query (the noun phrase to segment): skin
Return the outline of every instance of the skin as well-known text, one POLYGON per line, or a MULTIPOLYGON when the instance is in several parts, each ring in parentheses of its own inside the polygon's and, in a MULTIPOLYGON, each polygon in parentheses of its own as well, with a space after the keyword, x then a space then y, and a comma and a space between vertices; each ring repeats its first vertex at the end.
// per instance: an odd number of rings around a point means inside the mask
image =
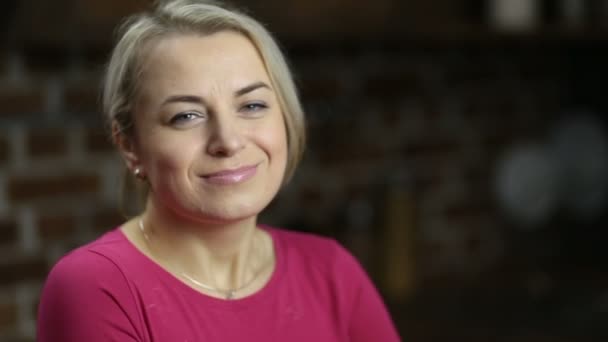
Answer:
MULTIPOLYGON (((237 288, 251 279, 260 271, 255 282, 236 296, 246 296, 261 288, 271 275, 274 264, 274 253, 270 236, 256 226, 257 215, 269 204, 281 186, 287 160, 287 139, 282 111, 261 58, 249 40, 240 34, 232 32, 220 32, 210 35, 175 35, 163 38, 149 47, 139 94, 136 100, 134 114, 135 134, 132 138, 119 134, 117 144, 130 170, 139 168, 145 176, 151 190, 142 218, 150 239, 145 241, 137 226, 137 218, 126 223, 122 229, 134 245, 168 271, 187 283, 180 274, 184 272, 206 284, 220 288, 237 288), (226 182, 212 175, 244 167, 248 169, 246 179, 231 178, 226 182)), ((201 292, 214 296, 219 295, 188 284, 201 292)))

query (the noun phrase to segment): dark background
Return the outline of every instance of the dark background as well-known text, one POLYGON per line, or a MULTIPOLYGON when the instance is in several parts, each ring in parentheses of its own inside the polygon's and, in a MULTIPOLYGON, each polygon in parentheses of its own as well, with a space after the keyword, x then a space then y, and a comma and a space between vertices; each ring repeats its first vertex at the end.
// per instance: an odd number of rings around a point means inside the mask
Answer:
MULTIPOLYGON (((405 341, 602 341, 608 339, 608 253, 605 248, 606 201, 601 198, 593 209, 575 211, 570 203, 594 191, 605 194, 605 140, 588 138, 606 131, 607 104, 604 85, 608 74, 608 1, 573 1, 583 9, 581 13, 561 7, 566 1, 501 1, 537 4, 530 20, 509 25, 495 16, 498 1, 398 0, 352 1, 344 0, 236 1, 275 32, 291 62, 308 116, 309 149, 295 177, 263 215, 262 222, 337 238, 359 258, 382 293, 405 341), (549 199, 541 214, 523 217, 502 203, 500 180, 506 164, 519 151, 536 151, 513 176, 509 189, 524 188, 516 200, 525 210, 549 199), (563 160, 555 157, 555 131, 576 120, 585 122, 587 130, 559 146, 575 151, 563 160), (595 170, 585 187, 577 186, 588 168, 595 170)), ((105 0, 5 1, 1 4, 0 99, 0 341, 33 341, 38 294, 49 269, 60 255, 121 223, 119 194, 121 163, 108 142, 98 101, 101 72, 113 42, 113 29, 123 17, 147 6, 148 1, 105 0)))

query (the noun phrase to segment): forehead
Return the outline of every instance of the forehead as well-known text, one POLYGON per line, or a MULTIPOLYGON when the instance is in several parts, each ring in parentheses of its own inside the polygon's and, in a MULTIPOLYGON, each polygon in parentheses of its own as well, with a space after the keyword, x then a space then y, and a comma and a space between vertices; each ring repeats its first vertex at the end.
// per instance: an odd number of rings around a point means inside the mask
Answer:
POLYGON ((206 86, 237 88, 255 81, 261 81, 268 82, 268 76, 263 62, 257 50, 248 38, 239 33, 228 31, 224 31, 208 35, 183 34, 165 37, 153 43, 147 51, 142 68, 142 88, 158 87, 169 86, 173 87, 186 86, 206 86))

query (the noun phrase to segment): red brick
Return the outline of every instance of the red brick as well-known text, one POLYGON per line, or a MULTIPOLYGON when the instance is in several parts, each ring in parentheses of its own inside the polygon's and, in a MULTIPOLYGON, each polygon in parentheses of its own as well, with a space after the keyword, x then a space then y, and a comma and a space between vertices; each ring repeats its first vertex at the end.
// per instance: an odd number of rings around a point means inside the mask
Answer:
POLYGON ((10 156, 10 146, 9 142, 5 137, 1 136, 0 137, 0 163, 2 163, 7 162, 10 156))
POLYGON ((70 215, 64 214, 66 215, 45 215, 40 217, 38 221, 39 236, 45 241, 52 240, 66 239, 75 232, 76 228, 76 223, 74 217, 70 215))
POLYGON ((114 151, 114 146, 110 140, 108 133, 101 127, 96 131, 90 130, 87 134, 85 138, 85 144, 87 151, 96 152, 109 152, 114 151))
POLYGON ((34 130, 29 133, 27 140, 27 144, 28 154, 33 157, 61 156, 67 154, 67 142, 66 131, 54 130, 48 129, 42 130, 34 130))
POLYGON ((18 227, 17 223, 14 219, 10 218, 0 219, 0 243, 7 243, 15 241, 17 238, 18 227))
POLYGON ((66 87, 64 98, 66 111, 73 113, 98 113, 100 110, 100 101, 99 103, 100 96, 98 84, 99 80, 91 80, 84 84, 71 84, 66 87))
POLYGON ((298 1, 268 0, 262 2, 239 0, 236 4, 242 4, 253 12, 255 17, 268 24, 272 30, 288 36, 292 42, 294 38, 308 38, 315 37, 316 41, 330 40, 340 37, 363 37, 368 38, 377 33, 387 31, 388 27, 394 26, 395 21, 388 16, 393 1, 385 0, 379 0, 371 2, 363 1, 336 0, 328 1, 320 0, 298 1), (297 13, 297 15, 284 15, 287 13, 297 13))
POLYGON ((106 232, 112 229, 125 222, 126 219, 119 209, 115 208, 108 208, 99 211, 93 215, 93 221, 94 227, 93 227, 96 232, 106 232))
POLYGON ((0 88, 0 117, 11 118, 17 119, 23 116, 23 114, 38 113, 44 112, 45 108, 45 94, 42 88, 36 87, 20 87, 4 86, 0 88))
POLYGON ((107 43, 114 36, 112 34, 116 27, 124 17, 150 7, 150 2, 146 0, 134 0, 130 1, 114 0, 92 0, 88 1, 69 2, 69 8, 75 15, 78 19, 78 21, 86 31, 80 33, 82 37, 87 37, 87 41, 97 42, 100 44, 107 43))
POLYGON ((94 0, 84 1, 56 0, 51 2, 41 1, 26 1, 19 5, 18 10, 14 18, 13 30, 16 34, 15 40, 30 45, 41 45, 54 46, 58 49, 67 49, 74 45, 75 33, 81 38, 79 42, 86 46, 96 46, 100 44, 107 44, 113 36, 112 31, 121 18, 133 11, 136 6, 140 7, 149 1, 141 0, 130 1, 110 0, 94 0))
MULTIPOLYGON (((452 23, 457 16, 452 9, 459 7, 450 1, 442 1, 440 5, 432 6, 413 5, 411 0, 407 5, 399 5, 400 1, 378 0, 370 2, 364 1, 334 0, 289 1, 277 0, 254 1, 234 0, 233 2, 250 10, 257 19, 269 24, 271 31, 292 37, 298 37, 309 39, 331 41, 346 37, 356 39, 372 39, 382 35, 394 35, 405 28, 420 27, 436 29, 446 27, 445 22, 452 23), (297 13, 297 15, 284 15, 287 13, 297 13)), ((41 1, 25 2, 19 8, 13 29, 16 34, 15 40, 33 45, 44 45, 55 46, 59 49, 66 49, 74 45, 74 34, 76 30, 80 38, 79 44, 87 46, 108 46, 113 36, 112 31, 125 16, 150 6, 150 0, 98 0, 78 1, 56 0, 48 3, 41 1)))
POLYGON ((5 258, 0 265, 0 286, 3 286, 13 284, 17 282, 28 280, 43 280, 48 272, 48 266, 45 260, 41 257, 17 257, 8 260, 5 258))
POLYGON ((93 174, 81 172, 71 172, 58 176, 39 177, 15 176, 9 178, 8 187, 8 196, 10 200, 16 201, 31 200, 47 198, 63 195, 80 195, 93 193, 99 190, 99 180, 97 176, 93 174))
POLYGON ((17 314, 17 304, 13 301, 5 303, 0 303, 0 329, 3 330, 8 328, 13 327, 17 324, 18 319, 17 314))

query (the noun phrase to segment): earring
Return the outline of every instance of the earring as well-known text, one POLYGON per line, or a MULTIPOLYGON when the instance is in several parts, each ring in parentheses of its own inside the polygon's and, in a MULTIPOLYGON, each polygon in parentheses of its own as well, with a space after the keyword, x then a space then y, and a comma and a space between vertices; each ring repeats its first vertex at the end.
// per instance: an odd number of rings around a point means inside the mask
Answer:
POLYGON ((139 179, 144 180, 145 178, 142 171, 139 167, 136 167, 133 172, 134 172, 134 176, 139 179))

